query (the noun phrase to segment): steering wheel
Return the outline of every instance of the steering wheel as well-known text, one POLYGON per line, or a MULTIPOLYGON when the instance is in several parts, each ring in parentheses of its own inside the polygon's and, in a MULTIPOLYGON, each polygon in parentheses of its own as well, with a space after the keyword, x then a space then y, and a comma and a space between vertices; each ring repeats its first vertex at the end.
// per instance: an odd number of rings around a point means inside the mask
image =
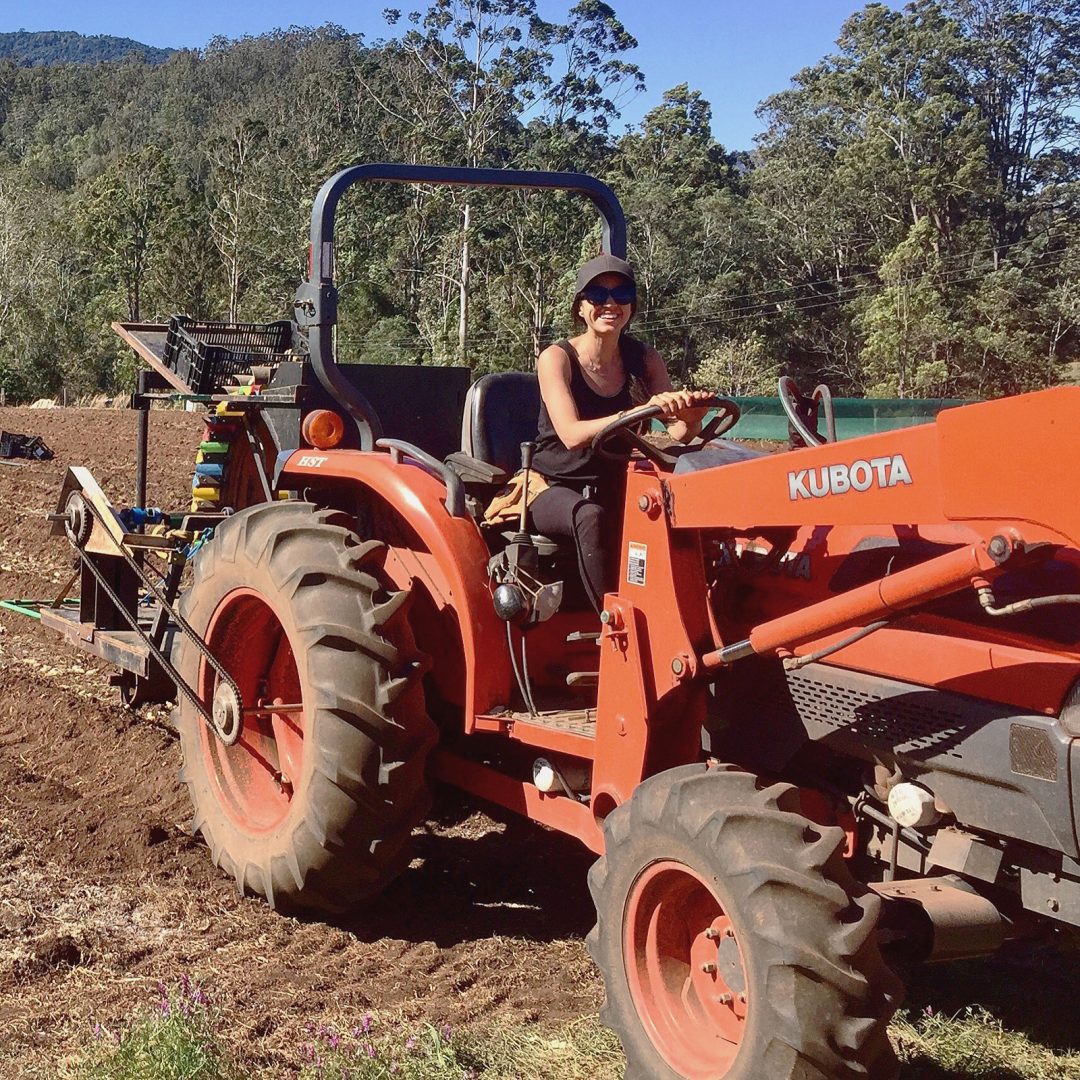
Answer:
POLYGON ((778 395, 785 413, 791 425, 806 445, 811 447, 837 441, 835 419, 831 393, 827 385, 821 384, 816 387, 809 398, 803 396, 794 380, 789 376, 782 376, 778 383, 778 395), (824 411, 827 435, 823 438, 816 430, 817 413, 819 403, 824 411))
MULTIPOLYGON (((639 423, 659 417, 662 413, 660 407, 646 404, 615 418, 593 437, 590 448, 601 456, 622 461, 626 456, 612 450, 609 445, 616 438, 630 445, 648 459, 668 469, 674 468, 679 456, 660 449, 641 437, 634 429, 639 423)), ((716 408, 717 413, 687 445, 691 447, 705 444, 730 430, 741 416, 739 406, 732 399, 716 396, 710 402, 702 403, 702 408, 716 408)))

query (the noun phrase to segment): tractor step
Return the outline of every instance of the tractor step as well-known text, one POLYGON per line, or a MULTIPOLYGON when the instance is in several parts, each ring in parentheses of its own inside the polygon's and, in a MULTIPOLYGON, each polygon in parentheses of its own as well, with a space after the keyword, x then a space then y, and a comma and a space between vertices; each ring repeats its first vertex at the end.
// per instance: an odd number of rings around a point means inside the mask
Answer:
POLYGON ((596 713, 594 709, 559 709, 530 714, 524 711, 510 711, 494 715, 476 716, 476 729, 505 735, 526 745, 553 752, 561 752, 591 759, 594 755, 596 724, 596 713))

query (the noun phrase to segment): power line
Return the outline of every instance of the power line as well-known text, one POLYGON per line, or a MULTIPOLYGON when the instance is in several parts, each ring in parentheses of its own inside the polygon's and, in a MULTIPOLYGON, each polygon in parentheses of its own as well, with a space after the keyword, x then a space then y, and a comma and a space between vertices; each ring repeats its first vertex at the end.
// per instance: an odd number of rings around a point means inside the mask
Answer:
MULTIPOLYGON (((1018 247, 1026 247, 1041 241, 1049 241, 1069 234, 1065 231, 1054 232, 1049 230, 1037 236, 1024 238, 1004 244, 995 245, 945 257, 941 260, 942 264, 967 262, 982 255, 991 255, 1018 247)), ((776 296, 787 297, 792 290, 807 289, 818 286, 835 286, 839 283, 835 277, 829 277, 794 283, 789 286, 782 286, 774 289, 722 296, 723 301, 730 302, 743 299, 757 299, 759 303, 767 302, 765 298, 776 296)), ((687 304, 683 303, 650 309, 650 316, 666 311, 683 309, 687 304)), ((851 273, 876 276, 877 270, 862 270, 851 273)), ((845 288, 856 287, 841 285, 845 288)))
MULTIPOLYGON (((733 323, 770 318, 782 314, 778 309, 781 305, 792 306, 792 313, 797 315, 845 305, 857 294, 867 290, 883 291, 889 284, 878 279, 848 286, 832 295, 818 298, 817 302, 807 303, 789 295, 787 290, 776 290, 782 297, 778 300, 761 300, 742 309, 730 308, 680 320, 654 323, 645 320, 641 325, 644 331, 651 334, 692 329, 728 322, 733 323)), ((526 344, 531 334, 500 330, 492 333, 473 335, 469 341, 470 346, 487 345, 493 347, 503 343, 514 345, 526 344)), ((967 266, 960 266, 933 276, 930 283, 953 286, 974 283, 997 271, 987 270, 965 277, 953 277, 967 272, 967 266)), ((418 347, 428 350, 434 345, 430 338, 418 334, 371 343, 374 348, 392 348, 402 351, 418 347)), ((1068 252, 1043 252, 1019 269, 1048 268, 1062 262, 1068 252)), ((1028 246, 1038 239, 1051 239, 1049 232, 1043 237, 1018 241, 998 248, 982 249, 985 254, 1006 247, 1028 246)), ((944 262, 968 263, 981 252, 972 252, 951 258, 944 262)), ((540 343, 549 344, 557 338, 548 331, 539 336, 540 343)), ((339 335, 339 342, 365 341, 339 335)), ((685 305, 673 305, 665 310, 678 310, 685 305)), ((748 294, 744 297, 771 295, 767 293, 748 294)))

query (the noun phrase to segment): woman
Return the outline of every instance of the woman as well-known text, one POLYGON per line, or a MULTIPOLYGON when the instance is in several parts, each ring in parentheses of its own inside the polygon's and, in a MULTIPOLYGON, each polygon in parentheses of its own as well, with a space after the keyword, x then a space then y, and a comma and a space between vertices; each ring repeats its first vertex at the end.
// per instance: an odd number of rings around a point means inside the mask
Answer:
POLYGON ((572 538, 576 546, 580 574, 591 604, 600 612, 604 593, 614 585, 604 540, 621 513, 628 449, 622 460, 609 459, 591 450, 592 439, 609 423, 632 408, 647 404, 657 406, 672 438, 686 442, 698 433, 711 393, 673 390, 664 362, 655 349, 623 333, 636 309, 635 277, 630 264, 609 254, 585 262, 578 272, 571 317, 582 333, 544 349, 536 363, 542 401, 533 467, 551 485, 531 502, 530 513, 534 529, 547 536, 572 538))

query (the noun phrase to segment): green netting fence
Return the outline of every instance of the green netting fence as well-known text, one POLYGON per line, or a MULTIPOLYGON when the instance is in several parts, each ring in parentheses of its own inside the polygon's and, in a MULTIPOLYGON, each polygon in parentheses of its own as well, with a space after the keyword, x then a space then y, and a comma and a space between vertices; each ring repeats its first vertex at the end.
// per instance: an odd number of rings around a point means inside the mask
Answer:
MULTIPOLYGON (((834 404, 838 440, 918 425, 930 422, 944 409, 972 403, 962 399, 890 399, 834 398, 834 404)), ((736 438, 787 441, 788 424, 778 397, 737 397, 736 401, 743 414, 731 436, 736 438)), ((819 427, 824 432, 823 422, 819 427)))

